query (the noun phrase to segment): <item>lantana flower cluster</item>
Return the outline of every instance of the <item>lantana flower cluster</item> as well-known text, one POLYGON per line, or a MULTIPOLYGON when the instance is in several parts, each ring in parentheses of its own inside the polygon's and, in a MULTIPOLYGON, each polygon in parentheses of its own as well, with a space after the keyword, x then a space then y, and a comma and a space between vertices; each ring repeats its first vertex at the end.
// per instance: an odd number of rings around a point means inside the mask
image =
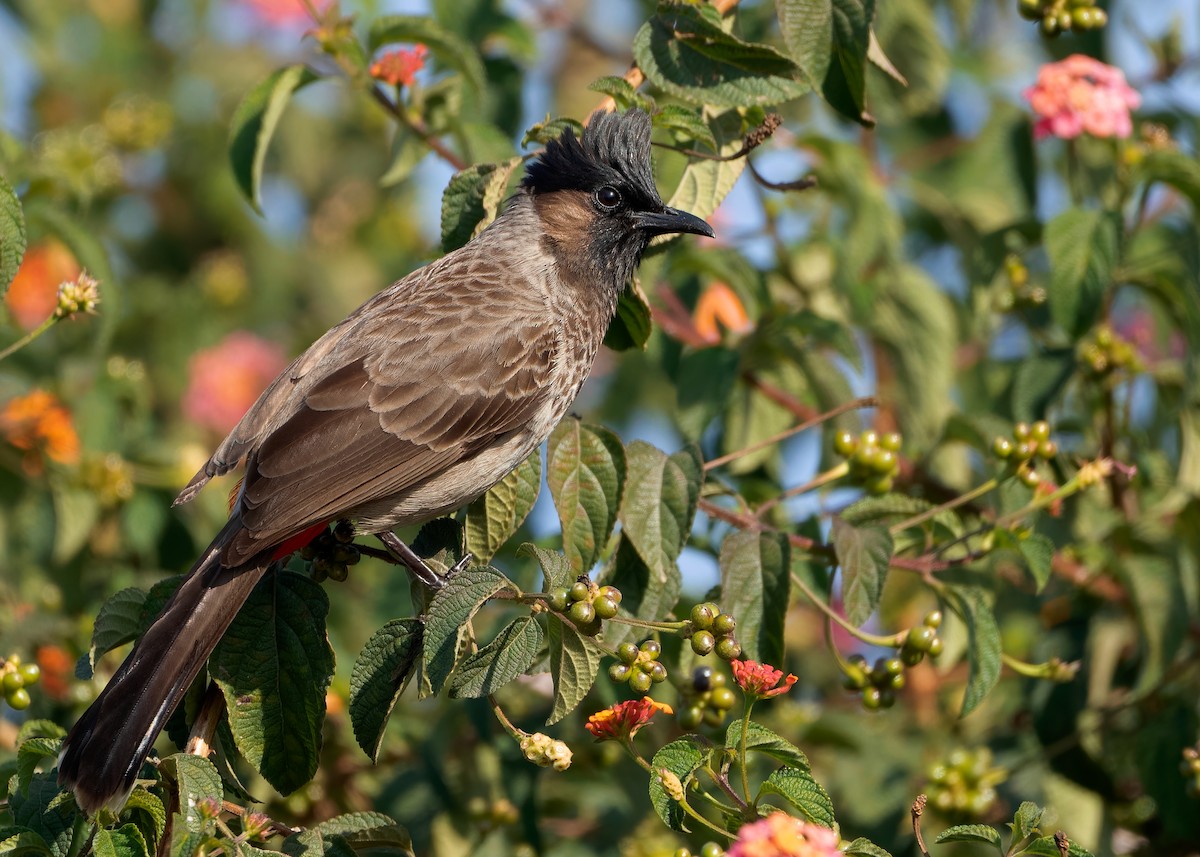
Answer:
POLYGON ((1131 111, 1141 105, 1140 94, 1127 83, 1122 70, 1084 55, 1075 54, 1061 61, 1043 66, 1039 72, 1037 82, 1024 93, 1037 118, 1033 133, 1038 140, 1050 136, 1066 140, 1074 139, 1084 133, 1101 138, 1128 138, 1132 132, 1131 111))

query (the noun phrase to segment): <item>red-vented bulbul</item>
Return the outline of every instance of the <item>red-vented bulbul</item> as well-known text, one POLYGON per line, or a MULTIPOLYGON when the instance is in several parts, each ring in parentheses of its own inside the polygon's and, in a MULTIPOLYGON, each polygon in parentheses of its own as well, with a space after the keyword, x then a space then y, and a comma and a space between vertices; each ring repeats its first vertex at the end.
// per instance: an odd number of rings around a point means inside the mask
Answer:
POLYGON ((73 789, 80 807, 90 812, 123 804, 157 736, 240 608, 270 565, 305 545, 334 520, 351 519, 359 533, 390 535, 394 527, 421 523, 458 508, 485 492, 535 450, 564 416, 588 375, 624 287, 653 236, 671 233, 714 234, 704 220, 664 205, 651 175, 649 116, 633 109, 625 114, 596 114, 579 141, 568 129, 529 165, 521 187, 494 222, 469 243, 381 291, 315 342, 274 380, 175 501, 188 501, 211 479, 244 463, 244 477, 227 522, 67 739, 59 764, 59 782, 73 789))

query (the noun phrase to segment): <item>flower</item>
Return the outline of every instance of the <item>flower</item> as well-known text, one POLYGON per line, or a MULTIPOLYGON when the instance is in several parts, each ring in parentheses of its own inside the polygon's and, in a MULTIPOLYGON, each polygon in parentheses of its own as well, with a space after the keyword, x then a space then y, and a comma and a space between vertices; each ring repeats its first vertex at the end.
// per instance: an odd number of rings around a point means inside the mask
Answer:
MULTIPOLYGON (((309 21, 309 16, 307 8, 303 0, 240 0, 241 5, 249 8, 263 23, 273 26, 284 26, 309 21)), ((331 0, 315 0, 313 5, 320 12, 330 5, 331 0)))
POLYGON ((30 247, 24 257, 16 275, 4 297, 9 312, 17 324, 26 331, 36 327, 48 318, 57 306, 60 283, 72 280, 79 275, 80 269, 70 251, 63 245, 55 241, 46 241, 30 247))
POLYGON ((236 331, 212 348, 201 351, 192 358, 189 364, 189 385, 183 399, 182 407, 187 418, 222 433, 229 431, 253 403, 264 388, 286 365, 285 355, 278 346, 245 331, 236 331))
POLYGON ((657 702, 648 697, 621 702, 590 716, 584 727, 598 740, 630 740, 640 729, 651 721, 656 713, 661 712, 672 715, 673 711, 669 705, 657 702))
POLYGON ((389 51, 380 56, 370 67, 369 71, 372 77, 395 86, 411 86, 417 73, 424 65, 428 50, 424 44, 418 44, 410 49, 397 49, 389 51))
POLYGON ((737 839, 726 852, 727 857, 841 857, 838 848, 839 837, 833 830, 798 819, 781 812, 777 812, 740 828, 737 839))
POLYGON ((24 461, 25 470, 33 476, 42 471, 41 453, 52 460, 64 464, 76 464, 80 457, 80 441, 73 424, 70 414, 54 395, 44 390, 34 390, 28 394, 10 399, 0 411, 0 432, 10 444, 28 453, 24 461))
POLYGON ((697 303, 694 314, 694 325, 696 330, 707 344, 715 345, 721 342, 721 335, 718 324, 731 331, 739 334, 749 332, 755 326, 749 319, 743 304, 735 292, 726 283, 716 282, 705 290, 697 303))
POLYGON ((789 674, 785 680, 783 672, 769 665, 747 660, 732 660, 731 665, 735 680, 747 696, 754 699, 774 697, 786 693, 798 680, 797 676, 789 674), (783 684, 779 684, 782 678, 783 684))
POLYGON ((520 739, 520 747, 527 760, 542 767, 552 767, 557 771, 565 771, 570 767, 572 760, 572 752, 567 744, 563 741, 554 739, 543 733, 528 734, 523 732, 520 739))
POLYGON ((74 280, 65 281, 60 284, 57 291, 57 302, 54 313, 57 318, 73 318, 75 314, 81 312, 89 314, 94 314, 100 301, 98 281, 82 270, 74 280))
POLYGON ((1093 136, 1128 138, 1132 132, 1131 110, 1140 106, 1140 96, 1127 82, 1122 71, 1085 55, 1075 54, 1059 62, 1045 65, 1040 69, 1036 84, 1023 92, 1037 118, 1033 134, 1039 139, 1052 135, 1062 139, 1073 139, 1085 132, 1093 136))

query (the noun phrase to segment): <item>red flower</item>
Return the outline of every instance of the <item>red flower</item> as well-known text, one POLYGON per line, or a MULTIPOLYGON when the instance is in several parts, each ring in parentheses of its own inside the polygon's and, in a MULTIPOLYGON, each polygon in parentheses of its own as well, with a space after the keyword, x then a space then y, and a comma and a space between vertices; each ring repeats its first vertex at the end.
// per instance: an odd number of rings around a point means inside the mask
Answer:
POLYGON ((1121 70, 1084 55, 1076 54, 1061 61, 1043 66, 1039 72, 1037 83, 1024 92, 1037 118, 1033 134, 1039 139, 1052 135, 1061 139, 1073 139, 1085 132, 1096 137, 1129 137, 1132 131, 1131 110, 1140 106, 1140 96, 1127 82, 1121 70))
POLYGON ((657 712, 661 711, 671 715, 673 711, 669 705, 657 702, 647 696, 638 699, 621 702, 590 716, 584 727, 598 740, 630 740, 641 728, 649 723, 657 712))
POLYGON ((372 77, 395 86, 411 86, 417 73, 424 65, 428 51, 425 45, 417 44, 411 49, 397 49, 384 53, 371 65, 369 70, 372 77))
POLYGON ((747 696, 754 699, 774 697, 786 693, 798 680, 797 676, 789 674, 785 680, 783 672, 769 665, 751 661, 733 660, 731 664, 735 680, 747 696), (783 684, 779 685, 782 678, 783 684))
POLYGON ((245 331, 236 331, 212 348, 200 352, 191 359, 189 366, 190 381, 181 406, 187 418, 222 433, 229 431, 250 407, 264 388, 286 366, 286 357, 278 346, 245 331))

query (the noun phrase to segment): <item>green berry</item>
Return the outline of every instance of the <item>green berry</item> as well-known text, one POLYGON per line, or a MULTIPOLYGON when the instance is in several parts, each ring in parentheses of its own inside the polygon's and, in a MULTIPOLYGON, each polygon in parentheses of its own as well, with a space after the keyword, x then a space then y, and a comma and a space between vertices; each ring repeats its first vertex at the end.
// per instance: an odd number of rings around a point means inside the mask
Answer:
POLYGON ((31 696, 27 690, 22 687, 6 693, 5 698, 10 707, 16 710, 23 710, 29 707, 31 703, 31 696))
POLYGON ((569 588, 569 597, 572 602, 583 602, 588 599, 590 592, 590 588, 584 581, 577 581, 569 588))
POLYGON ((889 493, 894 486, 894 480, 892 476, 888 475, 877 475, 863 482, 864 489, 870 494, 874 496, 878 496, 889 493))
POLYGON ((597 616, 602 619, 610 619, 617 615, 618 609, 618 605, 616 601, 610 598, 604 597, 599 597, 592 603, 597 616))
POLYGON ((736 629, 736 622, 735 617, 727 613, 720 613, 714 619, 712 625, 712 630, 715 635, 727 635, 733 633, 736 629))
POLYGON ((723 660, 730 661, 739 658, 742 653, 741 647, 737 640, 731 637, 724 637, 716 643, 715 650, 717 656, 723 660))
POLYGON ((711 677, 711 686, 714 688, 725 687, 727 684, 727 679, 725 673, 716 672, 714 671, 711 677))
POLYGON ((551 591, 548 595, 547 602, 552 610, 556 612, 564 612, 567 608, 569 604, 569 596, 567 588, 558 588, 551 591))
POLYGON ((348 567, 344 564, 331 562, 328 571, 328 575, 330 579, 336 582, 344 582, 348 577, 348 567))
POLYGON ((1050 38, 1056 38, 1060 33, 1060 29, 1058 19, 1054 16, 1050 15, 1042 18, 1040 24, 1040 28, 1043 35, 1050 38))
POLYGON ((648 639, 641 644, 640 651, 649 655, 652 659, 656 659, 661 653, 661 646, 658 641, 652 639, 648 639))
POLYGON ((722 711, 731 709, 736 702, 736 695, 732 689, 728 688, 716 688, 711 691, 710 698, 710 703, 711 707, 722 711))
POLYGON ((1030 428, 1030 438, 1037 441, 1044 441, 1050 438, 1050 428, 1047 422, 1043 420, 1035 422, 1030 428))
POLYGON ((940 637, 935 637, 935 639, 931 642, 928 654, 932 657, 939 657, 944 650, 944 643, 940 637))
POLYGON ((17 669, 22 678, 25 686, 29 686, 35 684, 39 681, 41 672, 39 666, 35 663, 24 663, 17 669))
POLYGON ((680 727, 685 730, 693 730, 699 727, 703 719, 704 713, 704 709, 699 706, 694 705, 682 710, 679 715, 678 720, 680 727))
POLYGON ((636 644, 631 642, 624 642, 619 645, 616 650, 618 658, 623 662, 627 664, 633 664, 637 659, 639 650, 636 644))
POLYGON ((1065 10, 1058 15, 1058 23, 1060 31, 1070 31, 1073 23, 1071 13, 1065 10))
POLYGON ((695 604, 691 611, 690 618, 693 628, 697 630, 707 630, 712 627, 713 622, 718 612, 715 605, 708 603, 695 604))
POLYGON ((1022 441, 1015 444, 1013 456, 1018 461, 1027 461, 1035 454, 1038 444, 1027 441, 1022 441))
POLYGON ((1038 443, 1037 451, 1037 455, 1043 459, 1048 460, 1054 458, 1058 451, 1057 444, 1051 440, 1044 440, 1038 443))
POLYGON ((881 692, 878 688, 872 686, 863 689, 862 696, 862 706, 868 710, 878 710, 881 706, 882 699, 881 692))
POLYGON ((714 727, 720 726, 724 721, 727 715, 727 711, 709 708, 704 711, 703 722, 707 725, 714 727))
POLYGON ((883 435, 880 439, 880 446, 885 450, 892 452, 899 452, 902 446, 903 440, 901 433, 896 432, 890 432, 883 435))
POLYGON ((693 670, 692 677, 692 687, 694 691, 701 693, 706 692, 714 686, 714 670, 709 666, 698 666, 693 670))
POLYGON ((2 682, 0 682, 5 693, 14 692, 24 687, 24 681, 18 669, 10 672, 6 672, 3 677, 2 682))
POLYGON ((884 451, 877 446, 873 445, 864 445, 859 448, 854 457, 854 462, 858 464, 863 468, 867 470, 876 470, 879 457, 884 451))
POLYGON ((660 683, 666 680, 668 676, 667 669, 664 664, 658 661, 654 661, 645 666, 645 673, 650 677, 652 682, 656 683, 660 683))
POLYGON ((1014 444, 1009 439, 1001 437, 996 437, 993 443, 993 451, 996 456, 1002 459, 1006 459, 1010 458, 1014 450, 1014 444))
POLYGON ((690 640, 691 648, 697 655, 704 656, 712 652, 716 644, 716 640, 713 634, 708 631, 699 631, 691 636, 690 640))
POLYGON ((862 668, 855 665, 849 665, 846 670, 843 680, 843 685, 847 690, 856 691, 866 688, 870 683, 869 677, 867 671, 862 668))
POLYGON ((610 666, 608 672, 610 679, 616 683, 623 683, 628 680, 632 671, 632 667, 628 664, 624 663, 615 663, 610 666))
POLYGON ((872 465, 872 469, 876 472, 882 475, 886 475, 892 473, 898 466, 897 458, 894 452, 884 449, 880 449, 874 458, 872 465))
POLYGON ((907 646, 901 648, 899 656, 902 662, 907 666, 915 666, 920 663, 924 658, 925 652, 907 646))
POLYGON ((1025 422, 1017 422, 1013 428, 1013 438, 1018 441, 1025 441, 1029 439, 1031 435, 1031 426, 1025 422))
POLYGON ((1042 17, 1042 9, 1041 0, 1019 0, 1018 7, 1018 11, 1020 15, 1028 20, 1040 20, 1042 17))
POLYGON ((1093 10, 1089 8, 1076 8, 1071 13, 1071 19, 1074 27, 1081 30, 1087 30, 1094 27, 1094 23, 1093 10))
POLYGON ((894 691, 890 687, 878 688, 880 708, 889 709, 894 706, 896 699, 894 691))
POLYGON ((600 587, 597 593, 597 598, 603 598, 610 599, 619 605, 623 596, 618 588, 607 585, 600 587))
POLYGON ((586 626, 593 622, 596 617, 596 611, 592 604, 586 601, 577 601, 570 606, 567 614, 571 621, 580 626, 586 626))
POLYGON ((726 853, 717 842, 709 841, 702 846, 700 853, 700 857, 721 857, 726 853))
POLYGON ((905 686, 906 682, 905 676, 902 674, 891 675, 886 682, 882 685, 881 690, 886 689, 897 690, 901 689, 905 686))
POLYGON ((672 857, 693 857, 689 849, 682 847, 675 850, 672 857))
POLYGON ((1099 8, 1095 8, 1093 11, 1093 28, 1097 29, 1102 28, 1107 24, 1108 20, 1106 10, 1099 8))
POLYGON ((854 454, 857 447, 857 442, 852 433, 845 431, 841 431, 836 434, 834 438, 833 445, 834 451, 841 456, 847 458, 854 454))
POLYGON ((866 430, 860 434, 859 442, 862 446, 877 447, 879 443, 879 438, 878 433, 872 430, 866 430))
POLYGON ((912 649, 923 653, 927 653, 933 640, 936 639, 936 632, 933 628, 926 626, 910 628, 904 645, 912 649))
POLYGON ((649 692, 653 683, 651 677, 645 672, 638 670, 634 670, 630 676, 628 682, 630 688, 633 692, 644 695, 649 692))
POLYGON ((1018 471, 1018 477, 1023 484, 1031 489, 1037 487, 1041 480, 1039 474, 1031 466, 1018 471))
POLYGON ((927 614, 923 620, 923 624, 927 627, 935 629, 939 628, 941 626, 943 619, 943 613, 939 610, 934 610, 927 614))

